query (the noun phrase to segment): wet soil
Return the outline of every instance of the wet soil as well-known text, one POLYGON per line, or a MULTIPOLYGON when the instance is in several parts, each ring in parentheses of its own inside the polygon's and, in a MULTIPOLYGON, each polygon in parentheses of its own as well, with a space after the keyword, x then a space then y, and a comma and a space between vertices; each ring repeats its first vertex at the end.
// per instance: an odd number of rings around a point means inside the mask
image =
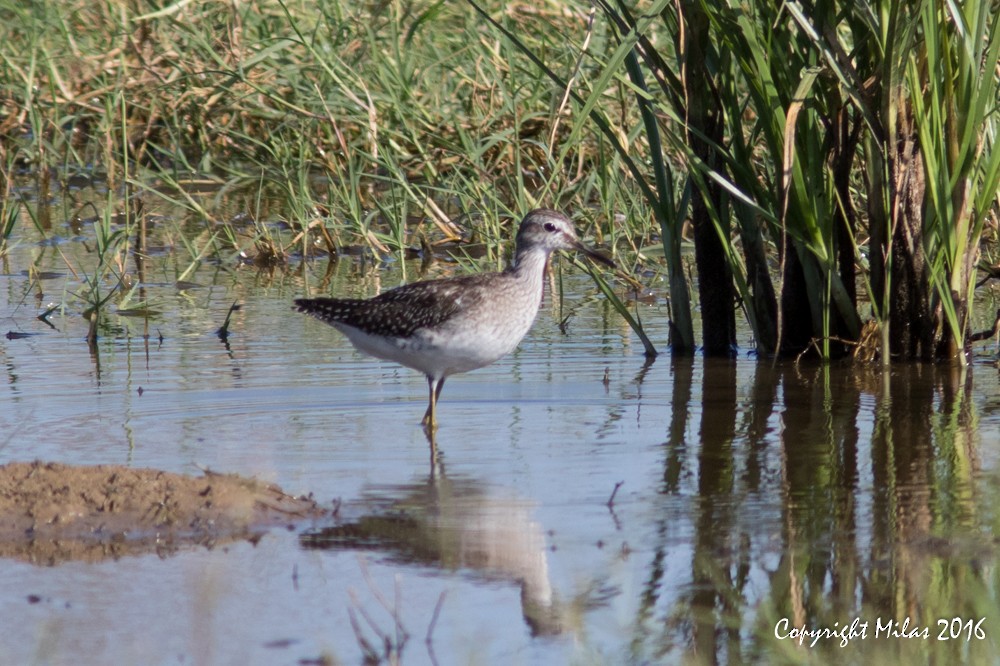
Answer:
POLYGON ((193 545, 213 547, 239 540, 256 540, 267 530, 281 525, 294 529, 297 525, 330 516, 332 512, 310 498, 292 497, 276 486, 243 477, 206 472, 197 477, 149 469, 135 469, 117 465, 75 466, 37 461, 29 463, 11 463, 0 467, 0 557, 11 557, 47 566, 68 560, 93 561, 149 552, 165 555, 193 545))

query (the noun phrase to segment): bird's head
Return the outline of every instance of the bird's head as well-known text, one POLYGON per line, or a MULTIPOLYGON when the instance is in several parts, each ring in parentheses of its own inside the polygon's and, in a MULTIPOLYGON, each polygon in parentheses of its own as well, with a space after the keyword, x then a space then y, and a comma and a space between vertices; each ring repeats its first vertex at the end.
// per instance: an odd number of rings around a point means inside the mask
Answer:
POLYGON ((612 260, 581 242, 577 236, 572 221, 560 212, 549 209, 535 209, 528 213, 520 224, 516 238, 517 254, 541 249, 547 254, 559 249, 576 251, 611 267, 616 266, 612 260))

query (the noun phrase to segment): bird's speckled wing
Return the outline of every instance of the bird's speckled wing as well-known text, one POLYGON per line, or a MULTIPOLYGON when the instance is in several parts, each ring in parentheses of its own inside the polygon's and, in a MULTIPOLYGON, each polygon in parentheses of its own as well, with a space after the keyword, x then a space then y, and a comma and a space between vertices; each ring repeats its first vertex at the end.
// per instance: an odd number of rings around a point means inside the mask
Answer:
POLYGON ((477 304, 482 300, 482 290, 478 288, 483 281, 484 275, 474 275, 415 283, 395 288, 370 299, 337 299, 331 298, 295 299, 297 311, 310 314, 330 324, 338 323, 350 326, 369 334, 391 337, 406 338, 423 328, 437 328, 464 310, 477 304))

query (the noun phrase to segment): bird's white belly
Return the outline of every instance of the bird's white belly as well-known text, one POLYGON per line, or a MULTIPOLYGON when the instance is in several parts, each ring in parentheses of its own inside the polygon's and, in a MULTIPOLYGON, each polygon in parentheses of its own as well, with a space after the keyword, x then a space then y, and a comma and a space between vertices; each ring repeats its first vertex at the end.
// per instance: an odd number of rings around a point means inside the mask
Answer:
POLYGON ((492 323, 471 325, 468 321, 458 320, 439 329, 421 329, 409 338, 386 337, 368 334, 357 329, 343 324, 334 324, 352 343, 358 350, 375 357, 395 362, 419 371, 429 376, 444 376, 471 371, 489 365, 513 351, 530 328, 534 318, 534 312, 527 316, 504 319, 488 318, 492 323))

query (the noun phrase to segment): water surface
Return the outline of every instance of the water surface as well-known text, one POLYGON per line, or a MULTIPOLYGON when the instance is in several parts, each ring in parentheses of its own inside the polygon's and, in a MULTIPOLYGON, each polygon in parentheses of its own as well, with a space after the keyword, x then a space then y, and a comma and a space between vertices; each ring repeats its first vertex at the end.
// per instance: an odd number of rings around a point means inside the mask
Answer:
MULTIPOLYGON (((733 362, 642 356, 642 347, 583 274, 564 275, 564 312, 548 297, 534 328, 515 353, 493 366, 448 380, 439 405, 438 458, 433 461, 419 421, 426 406, 426 380, 413 371, 358 355, 334 329, 291 310, 291 299, 317 288, 330 295, 370 295, 402 281, 398 263, 373 272, 350 256, 335 264, 292 256, 288 267, 266 270, 218 259, 185 274, 191 260, 167 224, 144 268, 141 297, 154 313, 105 317, 96 346, 88 347, 80 299, 92 230, 60 222, 57 214, 44 240, 27 231, 0 261, 0 319, 12 334, 0 340, 0 459, 122 464, 191 473, 203 468, 254 476, 341 507, 335 523, 268 532, 258 543, 49 567, 0 560, 3 663, 277 663, 360 662, 368 654, 409 664, 742 662, 993 662, 1000 631, 995 539, 1000 409, 995 349, 980 345, 968 373, 930 366, 900 366, 888 372, 848 366, 759 362, 745 351, 733 362), (795 627, 828 634, 810 647, 788 636, 795 627), (240 302, 225 343, 215 334, 233 301, 240 302), (855 621, 867 624, 866 636, 830 637, 855 621), (46 323, 35 318, 51 303, 63 303, 46 323), (938 641, 942 621, 959 636, 938 641)), ((662 300, 639 310, 653 340, 666 348, 666 307, 662 300)), ((432 276, 460 269, 438 265, 432 276)))

